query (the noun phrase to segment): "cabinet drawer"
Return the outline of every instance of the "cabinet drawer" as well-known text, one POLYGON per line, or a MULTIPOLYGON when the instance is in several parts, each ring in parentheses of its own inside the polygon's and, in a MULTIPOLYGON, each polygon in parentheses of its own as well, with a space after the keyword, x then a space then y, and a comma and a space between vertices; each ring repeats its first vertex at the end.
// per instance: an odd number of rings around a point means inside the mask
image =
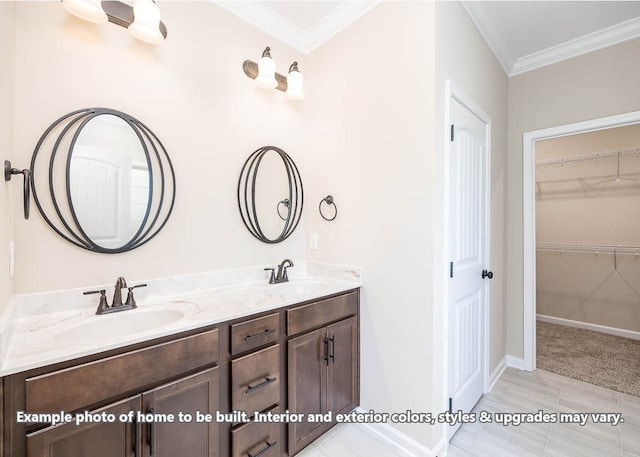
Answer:
POLYGON ((268 422, 262 423, 250 422, 239 427, 231 432, 232 452, 232 457, 277 457, 282 456, 280 438, 281 440, 281 428, 282 424, 275 422, 268 422))
POLYGON ((280 394, 280 345, 275 345, 235 360, 231 362, 231 387, 232 409, 245 411, 251 416, 254 412, 263 410, 279 402, 280 394))
POLYGON ((26 408, 27 412, 48 413, 62 410, 69 412, 106 400, 154 385, 183 373, 214 364, 218 359, 218 329, 210 331, 122 354, 39 376, 26 379, 26 408))
POLYGON ((231 351, 232 355, 248 351, 272 342, 277 341, 279 334, 279 314, 275 313, 266 316, 235 324, 231 326, 231 351))
POLYGON ((287 310, 287 327, 288 335, 293 335, 322 326, 329 323, 357 314, 358 308, 358 297, 357 292, 351 292, 349 293, 299 307, 287 310))

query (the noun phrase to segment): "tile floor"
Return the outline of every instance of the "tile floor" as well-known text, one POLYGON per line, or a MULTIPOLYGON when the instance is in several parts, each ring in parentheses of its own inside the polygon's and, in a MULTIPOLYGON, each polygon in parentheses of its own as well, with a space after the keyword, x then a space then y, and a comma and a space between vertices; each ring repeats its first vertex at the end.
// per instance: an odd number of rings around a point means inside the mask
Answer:
MULTIPOLYGON (((540 370, 530 373, 508 368, 503 374, 491 393, 484 395, 475 407, 474 412, 506 413, 535 412, 542 410, 547 413, 621 413, 624 422, 616 426, 605 424, 595 424, 590 420, 584 427, 577 424, 525 424, 517 426, 504 426, 496 423, 484 424, 478 423, 462 425, 450 443, 447 457, 530 457, 534 456, 569 457, 579 457, 640 456, 640 398, 634 397, 540 370)), ((337 426, 298 455, 302 457, 406 457, 406 453, 365 425, 350 424, 337 426)))

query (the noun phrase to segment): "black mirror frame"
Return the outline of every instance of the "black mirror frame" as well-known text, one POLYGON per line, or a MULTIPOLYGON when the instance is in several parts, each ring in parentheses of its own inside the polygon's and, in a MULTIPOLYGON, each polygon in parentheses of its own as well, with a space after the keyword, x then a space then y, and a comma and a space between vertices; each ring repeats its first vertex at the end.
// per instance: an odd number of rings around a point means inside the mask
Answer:
POLYGON ((300 173, 295 163, 287 153, 275 146, 264 146, 253 152, 243 165, 238 183, 238 206, 244 225, 255 238, 265 243, 272 244, 280 243, 291 235, 299 223, 301 218, 304 200, 304 192, 300 173), (283 201, 287 200, 287 215, 286 219, 279 215, 284 221, 283 230, 277 238, 271 239, 264 234, 259 224, 255 202, 256 191, 255 186, 260 163, 268 151, 274 151, 281 157, 287 173, 289 194, 283 201))
POLYGON ((60 236, 75 246, 95 252, 109 254, 123 253, 142 246, 155 237, 166 224, 172 212, 175 203, 176 185, 174 168, 166 150, 156 135, 145 125, 137 119, 123 112, 108 108, 85 108, 66 114, 50 125, 40 138, 34 150, 30 166, 31 174, 31 189, 37 209, 47 224, 60 236), (70 188, 70 161, 75 143, 84 126, 92 119, 101 115, 110 115, 117 116, 128 124, 136 134, 141 143, 149 170, 149 196, 144 218, 138 230, 127 243, 117 248, 107 248, 99 245, 90 239, 80 224, 72 202, 70 188), (46 213, 37 194, 35 172, 36 162, 43 144, 55 128, 63 126, 61 132, 55 140, 53 148, 50 152, 49 161, 48 186, 50 195, 55 212, 68 235, 54 223, 46 213), (66 196, 75 228, 64 218, 56 197, 53 182, 54 162, 63 138, 71 132, 73 133, 67 156, 65 181, 66 187, 66 196), (160 175, 160 186, 157 208, 152 214, 153 191, 154 193, 152 163, 155 159, 160 175), (166 187, 165 178, 171 179, 171 193, 170 198, 165 199, 166 187), (164 217, 160 221, 160 216, 167 201, 169 206, 164 217), (168 170, 163 165, 164 161, 168 170))

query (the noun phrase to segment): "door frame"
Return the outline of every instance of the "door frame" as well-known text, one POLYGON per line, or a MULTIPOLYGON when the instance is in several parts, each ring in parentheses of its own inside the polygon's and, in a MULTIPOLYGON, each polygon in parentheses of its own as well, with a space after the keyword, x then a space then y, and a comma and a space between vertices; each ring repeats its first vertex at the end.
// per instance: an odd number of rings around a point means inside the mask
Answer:
MULTIPOLYGON (((444 187, 443 218, 442 222, 443 232, 442 246, 439 254, 436 246, 436 259, 440 258, 442 267, 441 276, 443 280, 442 289, 439 294, 442 298, 443 308, 442 345, 444 354, 443 365, 443 411, 448 411, 449 381, 449 333, 448 329, 450 301, 449 292, 449 264, 450 260, 449 243, 450 226, 449 222, 450 214, 450 158, 452 142, 450 140, 451 110, 451 102, 455 100, 469 110, 485 124, 486 134, 485 193, 486 197, 485 216, 485 239, 484 247, 488 264, 490 264, 491 254, 490 248, 491 208, 491 117, 483 110, 451 80, 447 79, 445 85, 445 118, 443 135, 444 143, 444 157, 442 170, 444 187)), ((483 329, 481 333, 483 358, 483 392, 488 393, 490 385, 490 374, 489 370, 490 358, 490 281, 484 289, 484 303, 481 311, 483 315, 482 319, 483 329)), ((444 423, 445 438, 448 442, 448 426, 444 423)), ((486 269, 490 269, 490 265, 486 265, 486 269)))
POLYGON ((524 278, 523 299, 523 316, 524 320, 523 339, 523 368, 527 371, 534 371, 536 367, 536 260, 535 248, 536 246, 535 231, 535 142, 537 141, 577 134, 590 132, 640 123, 640 110, 623 114, 605 117, 547 128, 523 133, 523 274, 524 278))

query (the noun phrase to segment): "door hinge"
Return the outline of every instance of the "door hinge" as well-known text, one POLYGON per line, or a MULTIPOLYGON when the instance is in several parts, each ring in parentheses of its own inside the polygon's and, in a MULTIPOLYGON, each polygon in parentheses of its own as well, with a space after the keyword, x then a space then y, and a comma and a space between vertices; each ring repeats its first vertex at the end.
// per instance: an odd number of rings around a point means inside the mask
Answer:
POLYGON ((454 142, 454 136, 455 126, 452 124, 450 128, 450 141, 454 142))
POLYGON ((452 397, 449 397, 449 413, 452 413, 452 397))
POLYGON ((453 278, 453 261, 451 261, 449 267, 449 272, 450 278, 453 278))

